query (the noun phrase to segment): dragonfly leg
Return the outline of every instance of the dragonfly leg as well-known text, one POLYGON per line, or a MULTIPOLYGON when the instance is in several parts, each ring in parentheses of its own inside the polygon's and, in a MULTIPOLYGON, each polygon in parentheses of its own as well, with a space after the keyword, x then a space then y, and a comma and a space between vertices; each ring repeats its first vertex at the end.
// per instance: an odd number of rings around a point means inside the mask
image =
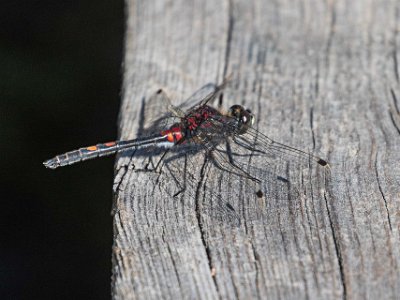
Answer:
MULTIPOLYGON (((177 191, 171 196, 174 197, 174 198, 183 193, 186 191, 186 172, 183 172, 183 175, 182 172, 178 170, 180 169, 174 167, 174 166, 167 162, 167 163, 163 164, 164 169, 165 167, 165 172, 163 172, 164 175, 167 174, 169 179, 171 179, 175 183, 171 185, 177 187, 177 191), (181 180, 181 177, 183 177, 183 180, 181 180)), ((172 184, 170 183, 169 183, 167 184, 172 184)))
POLYGON ((211 150, 210 156, 214 165, 221 170, 235 175, 240 177, 244 177, 254 182, 258 185, 257 190, 255 193, 258 198, 262 198, 264 194, 261 188, 261 180, 253 176, 248 172, 241 167, 236 164, 232 154, 232 150, 228 141, 226 143, 226 151, 220 150, 222 149, 215 148, 211 150), (221 154, 224 153, 228 158, 225 157, 221 154))
POLYGON ((152 156, 148 157, 148 160, 144 167, 140 169, 138 169, 135 171, 142 172, 153 172, 161 174, 163 165, 164 163, 163 161, 165 156, 168 154, 169 150, 169 149, 165 151, 164 152, 158 160, 156 164, 154 163, 153 158, 152 156))
POLYGON ((241 168, 241 167, 236 164, 233 158, 229 144, 229 142, 227 142, 227 148, 226 155, 228 156, 228 160, 222 156, 220 149, 213 149, 210 154, 211 154, 212 160, 215 166, 221 170, 230 173, 234 174, 238 176, 244 177, 258 183, 260 182, 260 180, 241 168))

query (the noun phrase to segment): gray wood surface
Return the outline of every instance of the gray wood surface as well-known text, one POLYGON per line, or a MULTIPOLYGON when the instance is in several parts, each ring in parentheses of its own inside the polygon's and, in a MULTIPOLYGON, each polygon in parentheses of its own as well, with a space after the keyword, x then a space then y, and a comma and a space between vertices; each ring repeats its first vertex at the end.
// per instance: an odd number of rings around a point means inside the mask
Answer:
POLYGON ((137 171, 147 158, 121 154, 116 162, 112 291, 114 299, 304 299, 400 299, 399 253, 400 195, 400 136, 399 33, 400 3, 396 1, 316 1, 212 0, 140 1, 126 0, 127 26, 125 48, 123 101, 119 123, 121 139, 135 138, 163 110, 152 95, 161 87, 167 92, 174 104, 179 104, 207 83, 220 83, 227 74, 234 74, 225 92, 222 105, 225 109, 236 102, 251 108, 257 119, 257 128, 275 140, 316 154, 330 161, 330 170, 316 165, 307 166, 302 163, 275 164, 259 173, 265 178, 265 196, 260 200, 251 192, 253 185, 208 167, 200 154, 188 160, 178 157, 159 173, 137 171), (218 213, 218 196, 229 201, 243 220, 239 227, 218 213), (187 169, 187 190, 173 198, 183 180, 171 176, 187 169), (282 173, 290 180, 290 184, 283 184, 270 175, 282 173))

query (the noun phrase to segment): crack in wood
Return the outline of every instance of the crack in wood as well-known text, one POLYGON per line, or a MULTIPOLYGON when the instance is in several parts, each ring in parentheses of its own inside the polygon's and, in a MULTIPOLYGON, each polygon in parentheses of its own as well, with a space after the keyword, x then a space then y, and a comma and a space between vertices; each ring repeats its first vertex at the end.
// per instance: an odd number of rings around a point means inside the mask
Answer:
POLYGON ((389 110, 390 119, 392 123, 399 135, 400 135, 400 129, 396 123, 396 122, 393 115, 392 111, 389 110))
MULTIPOLYGON (((210 248, 208 245, 206 234, 207 233, 207 229, 202 221, 203 219, 201 216, 201 208, 199 204, 200 199, 199 198, 200 193, 200 189, 203 188, 203 196, 206 192, 206 188, 205 183, 207 175, 206 176, 205 171, 207 164, 207 158, 205 158, 200 171, 200 177, 197 183, 196 191, 195 196, 195 207, 197 223, 199 228, 201 242, 205 251, 207 259, 210 272, 210 276, 214 267, 212 261, 213 260, 210 248)), ((216 276, 211 276, 216 290, 218 293, 218 286, 216 276)))
POLYGON ((335 32, 336 20, 336 11, 334 2, 330 2, 330 10, 331 12, 330 17, 331 17, 329 27, 329 31, 328 38, 325 51, 326 54, 325 59, 325 64, 328 71, 330 67, 330 57, 331 49, 335 32))
POLYGON ((391 88, 390 90, 392 97, 393 102, 397 113, 398 114, 400 115, 400 112, 398 104, 398 100, 395 93, 393 89, 391 88))
MULTIPOLYGON (((348 293, 347 289, 345 273, 344 269, 344 265, 340 244, 340 240, 339 235, 336 231, 335 225, 333 224, 333 220, 331 211, 329 207, 327 193, 328 183, 325 177, 325 189, 324 194, 325 206, 327 211, 329 223, 329 225, 331 229, 332 235, 337 261, 338 262, 340 279, 343 291, 343 295, 342 300, 346 300, 348 295, 346 294, 348 293)), ((331 201, 334 198, 330 197, 329 197, 331 201)))
POLYGON ((252 250, 253 256, 255 261, 254 263, 256 275, 255 274, 256 280, 256 290, 258 297, 256 298, 260 299, 261 294, 260 289, 260 277, 262 277, 262 271, 261 273, 259 267, 260 261, 260 257, 255 248, 253 243, 251 242, 250 241, 250 246, 252 250))
POLYGON ((383 191, 380 181, 379 175, 377 162, 378 158, 378 153, 376 153, 375 161, 374 165, 375 167, 376 181, 377 179, 378 188, 382 197, 386 211, 387 219, 389 226, 391 232, 392 230, 392 224, 389 211, 387 200, 383 191))
POLYGON ((313 143, 312 149, 314 152, 315 148, 315 136, 313 122, 313 107, 311 107, 310 110, 310 124, 312 139, 312 145, 313 143))
MULTIPOLYGON (((223 78, 226 78, 228 70, 230 58, 232 39, 234 27, 234 22, 233 5, 232 0, 228 0, 228 24, 226 42, 226 46, 224 60, 223 74, 223 78)), ((223 96, 219 98, 218 107, 222 107, 223 96)))

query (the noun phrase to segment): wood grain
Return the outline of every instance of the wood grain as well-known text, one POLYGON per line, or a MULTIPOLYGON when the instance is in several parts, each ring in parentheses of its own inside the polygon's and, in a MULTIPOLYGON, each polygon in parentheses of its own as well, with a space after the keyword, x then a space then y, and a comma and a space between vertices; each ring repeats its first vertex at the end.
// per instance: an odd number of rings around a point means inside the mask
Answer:
POLYGON ((400 207, 400 140, 399 29, 400 5, 398 1, 310 1, 266 1, 260 0, 196 1, 140 1, 126 0, 127 25, 126 29, 123 100, 119 122, 121 139, 135 138, 161 111, 161 106, 148 104, 156 90, 163 88, 175 104, 182 102, 196 90, 208 83, 219 83, 231 72, 233 77, 224 94, 222 106, 226 109, 235 102, 250 107, 257 117, 257 128, 275 140, 322 156, 330 162, 330 169, 317 166, 274 165, 272 174, 286 174, 291 182, 286 185, 273 180, 266 180, 265 195, 260 204, 251 192, 252 185, 208 167, 200 154, 188 160, 178 157, 161 173, 137 171, 146 158, 121 154, 116 162, 112 294, 114 299, 304 299, 396 299, 400 293, 399 251, 400 207), (219 194, 228 199, 243 220, 239 227, 215 214, 219 194), (184 168, 188 171, 188 189, 174 198, 182 181, 170 175, 184 168))

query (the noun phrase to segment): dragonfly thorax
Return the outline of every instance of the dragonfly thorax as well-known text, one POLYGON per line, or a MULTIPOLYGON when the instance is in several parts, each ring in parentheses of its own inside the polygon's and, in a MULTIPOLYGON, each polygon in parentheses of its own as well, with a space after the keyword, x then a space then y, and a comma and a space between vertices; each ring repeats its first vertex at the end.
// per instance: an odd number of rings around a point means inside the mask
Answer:
POLYGON ((210 126, 210 120, 214 117, 220 115, 220 113, 215 109, 207 105, 206 105, 197 109, 189 114, 182 120, 185 128, 186 128, 187 132, 187 134, 191 135, 195 134, 197 129, 200 127, 206 127, 210 126))

